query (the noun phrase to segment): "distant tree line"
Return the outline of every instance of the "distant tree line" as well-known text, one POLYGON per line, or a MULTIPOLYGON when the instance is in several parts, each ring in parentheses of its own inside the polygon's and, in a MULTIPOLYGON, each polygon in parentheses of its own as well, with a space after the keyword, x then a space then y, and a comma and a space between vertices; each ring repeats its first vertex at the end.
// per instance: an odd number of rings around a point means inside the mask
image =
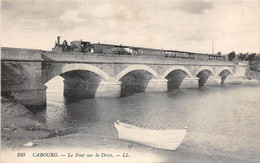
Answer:
POLYGON ((236 58, 240 61, 247 61, 251 62, 255 60, 257 55, 255 54, 257 53, 250 53, 249 55, 249 52, 245 53, 241 53, 237 54, 233 51, 229 53, 228 56, 228 60, 231 61, 236 58))
POLYGON ((235 58, 240 61, 249 61, 249 65, 251 70, 259 71, 260 73, 260 55, 256 55, 256 53, 248 53, 250 52, 245 53, 241 53, 237 54, 233 51, 228 54, 228 59, 229 61, 233 61, 235 58))
POLYGON ((256 71, 260 72, 260 55, 256 55, 252 61, 250 63, 250 69, 256 71))
POLYGON ((233 51, 229 53, 228 56, 228 60, 231 61, 236 57, 236 55, 234 51, 233 51))

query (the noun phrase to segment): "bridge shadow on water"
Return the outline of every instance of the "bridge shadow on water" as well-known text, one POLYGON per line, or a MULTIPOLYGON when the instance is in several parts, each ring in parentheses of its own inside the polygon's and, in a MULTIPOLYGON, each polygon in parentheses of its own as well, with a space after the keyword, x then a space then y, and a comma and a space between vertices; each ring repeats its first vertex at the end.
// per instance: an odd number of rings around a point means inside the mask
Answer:
POLYGON ((136 70, 127 74, 120 79, 121 83, 122 81, 121 90, 121 97, 131 96, 132 95, 136 93, 146 92, 145 91, 147 86, 149 82, 152 78, 152 75, 149 73, 145 71, 141 70, 136 70))
POLYGON ((199 87, 203 87, 206 83, 208 79, 212 74, 212 72, 208 70, 204 70, 200 72, 196 77, 200 78, 199 79, 199 87))
POLYGON ((174 71, 170 73, 166 76, 167 81, 168 79, 167 86, 168 91, 172 91, 179 88, 180 87, 183 80, 186 77, 186 73, 183 71, 178 70, 174 71))

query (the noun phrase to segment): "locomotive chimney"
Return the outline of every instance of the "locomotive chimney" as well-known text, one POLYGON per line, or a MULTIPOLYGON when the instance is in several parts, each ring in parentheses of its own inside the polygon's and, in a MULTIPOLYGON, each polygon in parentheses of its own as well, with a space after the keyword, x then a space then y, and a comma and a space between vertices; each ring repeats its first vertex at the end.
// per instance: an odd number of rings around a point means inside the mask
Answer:
POLYGON ((58 45, 60 45, 60 36, 57 36, 58 45))

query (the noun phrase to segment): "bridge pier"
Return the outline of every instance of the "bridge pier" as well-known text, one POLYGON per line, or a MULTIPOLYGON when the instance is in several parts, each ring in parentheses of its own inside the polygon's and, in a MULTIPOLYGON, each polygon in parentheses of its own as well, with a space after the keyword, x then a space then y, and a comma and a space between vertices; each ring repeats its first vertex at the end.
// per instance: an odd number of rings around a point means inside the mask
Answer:
POLYGON ((180 86, 180 88, 198 88, 199 86, 199 78, 195 77, 188 77, 184 78, 180 86))
POLYGON ((205 84, 205 85, 210 86, 221 85, 221 77, 219 76, 215 77, 217 76, 210 76, 207 80, 205 84))
POLYGON ((96 97, 120 97, 121 95, 121 84, 123 84, 119 81, 104 81, 100 82, 98 87, 96 91, 96 97))
POLYGON ((46 86, 42 82, 42 64, 43 60, 41 57, 41 51, 37 50, 11 49, 2 49, 1 54, 1 95, 6 98, 10 98, 15 100, 22 104, 27 108, 33 112, 37 112, 37 111, 46 109, 46 86))
POLYGON ((167 91, 167 81, 169 80, 163 79, 151 79, 147 85, 147 86, 145 91, 148 92, 162 92, 167 91))

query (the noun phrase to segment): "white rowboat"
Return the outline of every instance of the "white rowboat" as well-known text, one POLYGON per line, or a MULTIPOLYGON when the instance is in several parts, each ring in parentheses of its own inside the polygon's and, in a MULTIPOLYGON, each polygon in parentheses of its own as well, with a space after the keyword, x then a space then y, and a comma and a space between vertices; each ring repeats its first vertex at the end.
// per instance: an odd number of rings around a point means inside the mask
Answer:
POLYGON ((114 123, 114 125, 118 132, 119 138, 135 142, 153 147, 158 148, 172 150, 174 150, 180 145, 184 138, 186 133, 186 129, 181 129, 161 130, 156 130, 146 129, 138 127, 121 122, 118 121, 114 123))

